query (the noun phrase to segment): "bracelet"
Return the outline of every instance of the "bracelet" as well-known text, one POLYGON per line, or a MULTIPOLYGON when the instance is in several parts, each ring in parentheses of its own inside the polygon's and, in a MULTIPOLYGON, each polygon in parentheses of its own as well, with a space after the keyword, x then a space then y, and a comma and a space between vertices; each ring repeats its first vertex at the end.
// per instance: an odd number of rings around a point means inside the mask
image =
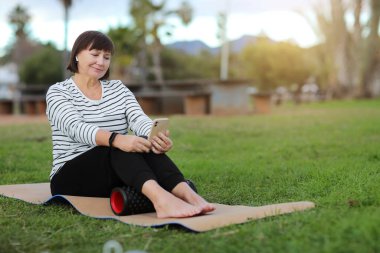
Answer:
POLYGON ((115 139, 118 134, 119 133, 112 132, 109 138, 109 147, 112 147, 112 145, 115 139))

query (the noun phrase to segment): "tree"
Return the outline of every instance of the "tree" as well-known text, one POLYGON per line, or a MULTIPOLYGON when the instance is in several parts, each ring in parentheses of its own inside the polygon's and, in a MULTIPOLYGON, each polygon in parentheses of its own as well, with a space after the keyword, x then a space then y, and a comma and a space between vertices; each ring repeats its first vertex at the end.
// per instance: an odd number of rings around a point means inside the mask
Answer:
POLYGON ((20 80, 26 84, 31 85, 37 84, 40 85, 50 85, 59 81, 63 79, 61 53, 50 44, 45 45, 39 50, 34 53, 23 62, 19 69, 20 80))
POLYGON ((351 96, 371 96, 371 87, 373 87, 375 80, 376 69, 380 60, 378 56, 380 48, 378 43, 380 42, 378 33, 380 16, 380 2, 377 0, 355 0, 348 3, 341 0, 330 0, 328 13, 320 6, 315 8, 316 23, 309 21, 322 42, 318 51, 321 68, 323 69, 332 67, 332 71, 322 71, 321 73, 329 75, 318 79, 326 81, 330 92, 334 97, 351 96), (368 19, 364 23, 363 7, 366 3, 369 6, 370 14, 368 19), (354 22, 349 22, 347 19, 348 13, 354 17, 354 22))
POLYGON ((243 49, 240 55, 241 66, 243 66, 242 73, 242 77, 254 80, 255 85, 257 85, 260 91, 265 93, 272 92, 277 86, 290 86, 296 83, 300 88, 311 74, 311 67, 309 62, 306 58, 305 50, 294 44, 289 42, 274 42, 265 37, 262 37, 257 39, 256 43, 249 45, 243 49))
POLYGON ((27 9, 20 5, 16 5, 16 7, 9 13, 8 18, 9 23, 14 30, 15 34, 15 40, 14 44, 9 47, 9 51, 5 57, 9 61, 14 62, 19 65, 24 59, 32 54, 39 46, 38 44, 30 40, 28 36, 28 32, 27 28, 30 21, 31 17, 28 12, 27 9))
POLYGON ((110 28, 107 34, 112 40, 114 44, 115 48, 115 52, 113 56, 112 66, 111 68, 112 72, 112 76, 117 79, 130 80, 139 79, 134 76, 134 71, 127 71, 132 69, 135 61, 135 57, 139 52, 139 35, 136 29, 131 28, 127 27, 119 26, 120 27, 110 28))
POLYGON ((371 16, 369 20, 369 28, 370 32, 365 42, 364 49, 365 47, 364 57, 362 79, 361 91, 361 95, 365 97, 369 97, 373 96, 372 91, 372 86, 374 86, 375 78, 376 71, 378 70, 380 62, 380 58, 379 56, 380 52, 380 48, 379 44, 380 42, 379 35, 380 9, 380 2, 377 0, 371 0, 370 5, 371 12, 371 16))
POLYGON ((200 79, 217 79, 219 70, 219 60, 217 56, 210 53, 206 51, 201 52, 197 55, 190 55, 179 51, 174 49, 164 48, 162 52, 162 65, 163 73, 166 78, 170 80, 200 79))
POLYGON ((332 56, 325 53, 325 44, 320 44, 312 47, 307 50, 307 56, 309 60, 312 67, 312 75, 315 79, 316 82, 322 91, 331 91, 331 84, 334 83, 335 77, 335 66, 334 59, 332 56))
POLYGON ((165 10, 166 1, 164 0, 160 4, 155 4, 153 0, 132 0, 131 2, 130 13, 134 21, 135 29, 138 29, 140 52, 138 59, 139 59, 139 65, 142 71, 142 81, 145 82, 148 76, 147 69, 148 64, 147 55, 148 48, 151 50, 153 67, 153 71, 156 81, 163 82, 163 76, 161 66, 161 52, 162 50, 161 35, 160 31, 165 28, 167 30, 165 34, 170 36, 170 27, 167 22, 168 18, 173 15, 180 18, 183 23, 187 24, 191 21, 192 11, 191 7, 187 2, 183 2, 179 8, 174 10, 165 10))
POLYGON ((17 38, 26 37, 27 35, 27 29, 26 31, 27 26, 30 21, 31 17, 28 13, 26 9, 22 6, 18 4, 11 12, 8 17, 8 19, 10 23, 14 28, 15 32, 17 38))

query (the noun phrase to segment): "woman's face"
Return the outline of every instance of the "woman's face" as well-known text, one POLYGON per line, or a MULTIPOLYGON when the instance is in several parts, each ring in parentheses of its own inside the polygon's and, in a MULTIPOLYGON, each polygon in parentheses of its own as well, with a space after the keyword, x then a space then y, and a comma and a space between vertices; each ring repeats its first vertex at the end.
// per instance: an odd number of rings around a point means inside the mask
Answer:
POLYGON ((78 63, 78 70, 79 74, 83 74, 93 78, 99 79, 103 77, 107 71, 110 65, 111 57, 111 53, 106 51, 94 49, 88 50, 90 49, 85 49, 80 52, 77 56, 78 60, 77 65, 78 63))

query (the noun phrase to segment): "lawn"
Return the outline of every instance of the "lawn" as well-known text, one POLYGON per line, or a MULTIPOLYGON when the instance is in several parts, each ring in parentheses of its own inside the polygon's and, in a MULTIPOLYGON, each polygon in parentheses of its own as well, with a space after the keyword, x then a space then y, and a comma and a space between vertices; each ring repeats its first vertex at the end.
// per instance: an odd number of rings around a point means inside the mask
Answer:
MULTIPOLYGON (((105 242, 115 240, 121 244, 124 251, 136 249, 151 252, 324 252, 380 252, 380 100, 364 101, 346 101, 309 104, 297 106, 289 104, 278 107, 269 115, 251 115, 227 117, 218 116, 196 117, 171 116, 171 132, 175 147, 169 154, 187 176, 195 182, 200 193, 211 202, 256 206, 274 203, 308 200, 316 203, 316 208, 308 211, 273 217, 202 233, 194 233, 168 227, 156 229, 132 226, 109 220, 98 220, 80 215, 71 207, 64 205, 36 206, 12 199, 0 197, 0 252, 57 252, 100 253, 105 242)), ((50 171, 51 159, 51 143, 49 126, 45 123, 35 123, 27 125, 0 125, 0 184, 46 182, 50 171)))

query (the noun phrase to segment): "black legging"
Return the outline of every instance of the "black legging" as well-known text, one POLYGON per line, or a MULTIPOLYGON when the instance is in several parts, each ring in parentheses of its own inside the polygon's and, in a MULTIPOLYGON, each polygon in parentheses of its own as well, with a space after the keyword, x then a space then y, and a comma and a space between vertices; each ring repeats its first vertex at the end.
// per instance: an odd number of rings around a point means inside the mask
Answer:
POLYGON ((152 179, 157 181, 165 190, 170 191, 179 183, 185 181, 184 177, 177 167, 166 154, 157 155, 152 152, 148 153, 128 153, 112 147, 111 153, 109 147, 98 146, 65 163, 65 164, 53 177, 50 185, 52 194, 98 197, 109 197, 112 188, 126 185, 131 186, 141 192, 142 187, 145 182, 152 179))

